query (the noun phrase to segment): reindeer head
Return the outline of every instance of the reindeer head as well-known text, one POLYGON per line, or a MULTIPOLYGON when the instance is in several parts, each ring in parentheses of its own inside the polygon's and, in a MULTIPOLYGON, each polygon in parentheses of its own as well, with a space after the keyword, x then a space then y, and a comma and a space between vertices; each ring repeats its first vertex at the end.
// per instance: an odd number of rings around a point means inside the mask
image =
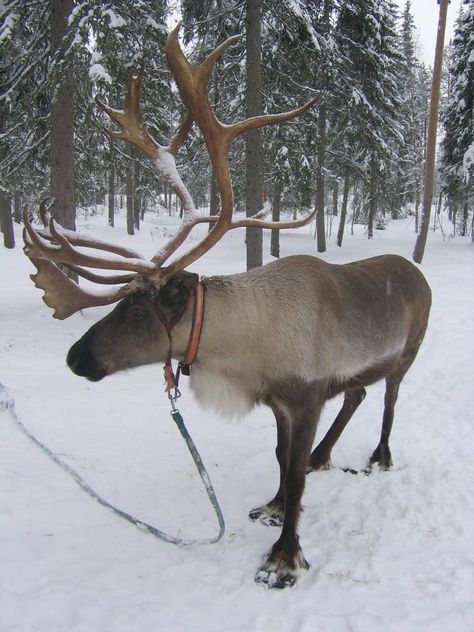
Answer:
POLYGON ((226 232, 237 227, 288 228, 302 226, 313 220, 314 212, 299 221, 281 222, 265 221, 261 213, 247 219, 233 220, 233 194, 229 171, 228 152, 233 140, 250 130, 267 125, 288 121, 303 113, 319 100, 319 94, 297 110, 251 118, 229 125, 221 123, 216 117, 210 105, 207 90, 212 70, 217 59, 240 36, 233 36, 216 48, 203 63, 195 65, 190 63, 183 54, 178 39, 180 24, 168 36, 166 47, 167 60, 187 109, 187 114, 175 137, 167 147, 159 145, 147 131, 140 110, 139 100, 143 69, 136 75, 130 74, 124 110, 115 110, 97 100, 97 104, 120 127, 118 131, 106 131, 111 138, 125 140, 143 152, 151 161, 154 167, 172 187, 183 205, 183 223, 176 235, 150 260, 131 250, 85 237, 59 227, 49 216, 44 205, 40 209, 45 228, 38 231, 32 226, 25 210, 25 251, 39 271, 32 278, 36 286, 44 290, 44 302, 54 309, 54 317, 63 319, 84 308, 121 302, 107 317, 95 325, 71 350, 68 356, 68 364, 77 373, 96 380, 115 371, 163 359, 163 325, 156 310, 170 313, 185 309, 194 290, 197 275, 183 275, 182 271, 216 244, 226 232), (203 216, 197 213, 191 196, 176 169, 175 156, 188 135, 194 121, 203 135, 214 171, 221 199, 221 213, 216 216, 203 216), (212 224, 212 228, 200 242, 168 265, 168 260, 183 243, 193 228, 200 223, 212 224), (55 264, 61 264, 94 283, 119 286, 112 291, 99 293, 84 290, 66 276, 55 264), (131 343, 140 341, 141 351, 126 356, 114 350, 114 339, 131 343), (105 269, 128 272, 107 276, 93 273, 85 268, 105 269), (93 249, 102 253, 88 254, 78 248, 93 249))
POLYGON ((104 318, 94 325, 89 330, 77 343, 72 346, 67 356, 67 364, 76 375, 83 376, 92 381, 97 381, 115 372, 153 363, 169 361, 171 334, 174 324, 179 322, 180 326, 173 331, 173 353, 184 359, 188 342, 187 332, 191 329, 191 310, 187 310, 200 279, 197 274, 182 271, 177 273, 157 291, 154 283, 147 278, 138 276, 134 282, 136 289, 125 298, 104 318))

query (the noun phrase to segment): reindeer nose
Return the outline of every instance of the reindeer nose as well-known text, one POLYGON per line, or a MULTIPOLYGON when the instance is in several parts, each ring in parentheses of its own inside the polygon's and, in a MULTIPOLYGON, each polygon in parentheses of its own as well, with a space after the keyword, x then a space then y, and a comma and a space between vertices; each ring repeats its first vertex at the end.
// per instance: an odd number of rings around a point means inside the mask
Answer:
POLYGON ((84 342, 82 338, 71 347, 67 355, 66 363, 75 375, 84 377, 91 381, 98 381, 105 377, 106 373, 103 369, 100 368, 89 348, 84 342))

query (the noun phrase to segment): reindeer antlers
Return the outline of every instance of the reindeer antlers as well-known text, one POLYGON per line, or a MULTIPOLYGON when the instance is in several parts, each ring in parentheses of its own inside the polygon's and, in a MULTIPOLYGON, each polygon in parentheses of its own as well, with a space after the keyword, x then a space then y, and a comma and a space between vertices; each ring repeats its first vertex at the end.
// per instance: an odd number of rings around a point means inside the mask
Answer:
POLYGON ((208 84, 215 63, 227 47, 241 36, 232 36, 220 45, 201 64, 193 65, 184 55, 179 43, 180 22, 169 35, 166 44, 166 54, 168 63, 188 112, 178 132, 166 148, 154 140, 147 130, 140 109, 140 92, 143 75, 143 66, 136 75, 130 74, 124 110, 116 110, 96 99, 96 103, 119 127, 118 131, 106 130, 110 138, 124 140, 142 151, 151 161, 154 167, 172 187, 183 205, 184 221, 178 233, 149 261, 127 249, 84 237, 57 227, 53 220, 48 220, 45 205, 40 208, 45 228, 38 232, 31 226, 25 209, 25 251, 39 270, 32 278, 37 286, 45 290, 44 301, 56 310, 54 316, 62 319, 84 307, 109 304, 122 298, 134 290, 133 279, 139 274, 151 277, 158 288, 174 274, 194 262, 218 242, 227 231, 238 227, 291 228, 305 225, 313 219, 314 212, 300 220, 281 223, 265 221, 260 214, 233 222, 233 194, 229 171, 228 153, 231 142, 250 130, 267 125, 288 121, 302 114, 320 100, 320 93, 299 108, 288 112, 254 117, 227 126, 219 121, 209 103, 208 84), (194 121, 203 135, 215 174, 221 199, 221 211, 219 216, 202 216, 197 213, 191 196, 176 168, 175 156, 188 135, 194 121), (99 283, 117 283, 126 284, 119 289, 99 296, 82 290, 62 273, 55 264, 65 265, 87 279, 99 283), (213 223, 212 228, 200 242, 168 266, 162 266, 185 240, 193 228, 200 223, 213 223), (124 270, 134 273, 106 277, 89 272, 83 267, 116 270, 124 270), (83 253, 78 247, 94 248, 113 254, 96 256, 83 253))
MULTIPOLYGON (((166 44, 166 53, 168 64, 174 76, 182 98, 188 108, 189 113, 202 132, 214 170, 221 198, 221 211, 212 229, 201 242, 169 266, 163 276, 167 279, 199 258, 221 239, 224 233, 234 228, 246 226, 265 228, 287 228, 303 226, 313 220, 314 212, 301 220, 281 224, 277 222, 266 222, 257 216, 236 222, 232 222, 233 206, 233 194, 229 171, 228 153, 230 144, 234 139, 250 130, 267 125, 290 120, 303 113, 320 100, 320 93, 297 110, 278 114, 271 114, 252 118, 230 125, 225 125, 218 120, 209 103, 207 87, 214 64, 228 46, 237 40, 239 36, 230 37, 214 50, 205 61, 197 65, 191 64, 184 55, 180 46, 178 37, 181 22, 169 35, 166 44)), ((153 260, 161 265, 176 249, 184 240, 193 226, 184 225, 182 230, 166 247, 164 257, 153 260)), ((214 218, 194 219, 194 225, 200 221, 214 221, 214 218)))

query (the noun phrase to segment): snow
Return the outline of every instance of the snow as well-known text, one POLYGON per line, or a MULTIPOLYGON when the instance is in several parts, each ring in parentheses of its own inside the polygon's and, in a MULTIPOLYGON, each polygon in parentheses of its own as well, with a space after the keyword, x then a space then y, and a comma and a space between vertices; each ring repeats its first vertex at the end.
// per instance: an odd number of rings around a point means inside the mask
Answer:
MULTIPOLYGON (((228 528, 219 544, 181 548, 160 541, 116 517, 90 498, 19 430, 6 406, 0 407, 0 569, 0 631, 7 632, 141 632, 145 630, 231 632, 373 632, 382 628, 388 632, 471 632, 474 628, 474 441, 472 399, 474 295, 472 284, 473 248, 468 238, 444 239, 439 231, 430 235, 422 267, 434 293, 429 331, 415 363, 402 384, 391 443, 394 465, 391 471, 354 476, 341 467, 363 468, 379 437, 383 400, 383 384, 373 385, 333 452, 333 469, 308 475, 299 532, 303 551, 311 566, 292 589, 274 592, 255 585, 253 576, 262 558, 277 537, 277 530, 249 522, 247 512, 273 496, 277 486, 274 422, 269 411, 261 407, 239 421, 230 422, 198 409, 183 377, 180 409, 212 479, 228 528)), ((112 504, 165 531, 186 538, 211 538, 219 529, 187 450, 169 415, 160 366, 146 367, 93 384, 75 376, 65 367, 65 356, 73 341, 111 308, 94 308, 58 323, 27 276, 35 270, 18 246, 13 251, 0 247, 0 283, 2 288, 0 344, 0 381, 15 401, 15 412, 26 427, 112 504)), ((410 258, 414 243, 413 220, 399 220, 368 241, 360 226, 339 250, 331 237, 325 259, 339 263, 391 251, 410 258)), ((123 220, 112 230, 100 214, 79 222, 84 231, 152 255, 165 241, 156 232, 156 216, 148 216, 138 236, 127 237, 123 220)), ((244 270, 244 231, 232 231, 192 269, 203 274, 228 273, 244 270)), ((282 233, 282 253, 315 252, 316 246, 307 228, 282 233)), ((321 420, 318 437, 328 428, 341 402, 330 401, 321 420)), ((193 229, 204 236, 208 226, 193 229)))
POLYGON ((93 82, 102 80, 109 85, 112 85, 112 79, 110 75, 105 68, 102 63, 92 63, 89 68, 89 77, 93 82))
POLYGON ((166 32, 166 28, 164 25, 160 24, 154 20, 152 16, 147 16, 146 21, 145 19, 145 24, 150 27, 156 31, 161 32, 166 32))
POLYGON ((474 166, 474 140, 469 146, 464 154, 463 159, 463 176, 466 182, 467 183, 472 175, 473 170, 474 166))
POLYGON ((106 16, 109 20, 109 28, 115 28, 119 29, 125 27, 127 24, 125 20, 119 15, 112 10, 109 8, 102 11, 102 16, 106 16))
POLYGON ((191 222, 196 211, 193 200, 177 169, 175 159, 173 155, 167 148, 157 145, 157 155, 156 160, 152 163, 157 172, 170 184, 175 192, 179 191, 181 200, 184 206, 184 219, 191 222))
POLYGON ((19 19, 19 15, 13 12, 2 15, 3 21, 0 27, 0 44, 5 44, 12 36, 16 27, 16 23, 19 19))

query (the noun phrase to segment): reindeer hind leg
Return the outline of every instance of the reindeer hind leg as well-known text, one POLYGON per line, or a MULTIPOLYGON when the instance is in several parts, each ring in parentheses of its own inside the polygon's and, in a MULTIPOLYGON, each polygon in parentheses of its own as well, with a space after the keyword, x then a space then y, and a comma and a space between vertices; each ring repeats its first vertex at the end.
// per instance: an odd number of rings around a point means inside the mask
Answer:
POLYGON ((321 469, 327 469, 330 464, 331 450, 341 435, 344 429, 358 407, 364 399, 366 395, 366 390, 362 387, 358 387, 346 391, 343 404, 335 420, 324 437, 316 447, 311 454, 308 462, 307 473, 321 469))
POLYGON ((393 423, 395 405, 398 397, 399 387, 401 381, 401 377, 388 376, 386 379, 386 387, 384 403, 384 411, 383 416, 382 429, 379 443, 370 458, 368 467, 369 471, 374 463, 378 463, 379 467, 384 470, 388 470, 393 464, 389 443, 389 439, 393 423))
POLYGON ((381 469, 388 470, 393 464, 391 453, 389 445, 389 440, 393 424, 395 404, 397 402, 400 384, 409 368, 412 364, 417 354, 421 340, 419 340, 418 344, 411 348, 404 356, 397 369, 386 376, 386 387, 384 401, 384 409, 381 434, 379 443, 370 458, 367 470, 369 473, 373 464, 377 463, 381 469))

